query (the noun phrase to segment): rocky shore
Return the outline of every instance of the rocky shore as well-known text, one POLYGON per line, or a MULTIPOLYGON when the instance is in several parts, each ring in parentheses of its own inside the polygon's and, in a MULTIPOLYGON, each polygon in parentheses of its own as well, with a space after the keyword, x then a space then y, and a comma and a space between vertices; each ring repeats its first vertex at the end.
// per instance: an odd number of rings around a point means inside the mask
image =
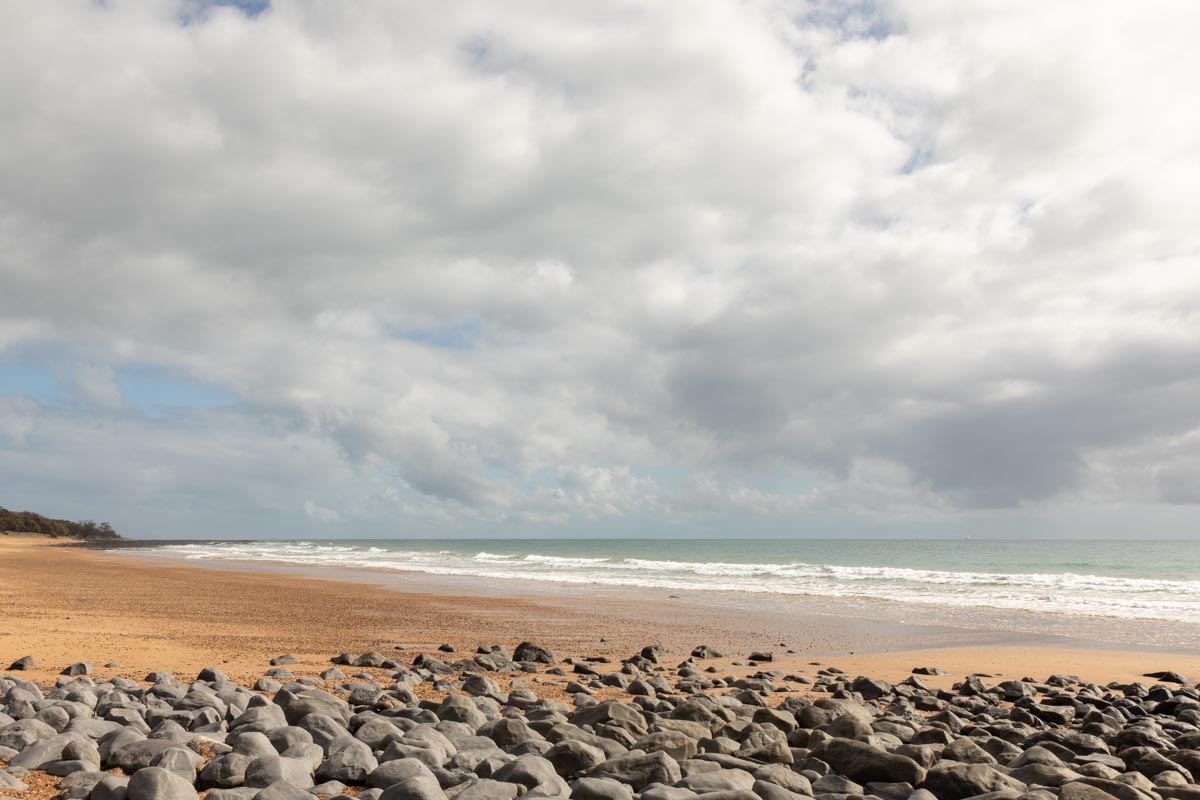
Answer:
POLYGON ((681 659, 651 645, 623 660, 560 658, 547 647, 526 641, 510 652, 493 644, 464 655, 447 646, 438 651, 341 654, 319 675, 295 677, 293 656, 278 656, 251 687, 240 685, 216 668, 205 668, 192 680, 156 671, 139 682, 125 678, 97 679, 86 662, 69 665, 51 687, 23 679, 34 659, 18 659, 0 679, 0 796, 35 800, 303 800, 356 797, 366 800, 474 800, 517 797, 592 800, 790 800, 965 800, 1200 800, 1200 691, 1181 674, 1153 673, 1140 682, 1089 684, 1069 675, 1014 679, 969 674, 938 690, 922 681, 936 669, 919 667, 897 684, 823 667, 812 678, 773 668, 773 652, 756 652, 740 677, 705 664, 720 654, 703 645, 681 659))

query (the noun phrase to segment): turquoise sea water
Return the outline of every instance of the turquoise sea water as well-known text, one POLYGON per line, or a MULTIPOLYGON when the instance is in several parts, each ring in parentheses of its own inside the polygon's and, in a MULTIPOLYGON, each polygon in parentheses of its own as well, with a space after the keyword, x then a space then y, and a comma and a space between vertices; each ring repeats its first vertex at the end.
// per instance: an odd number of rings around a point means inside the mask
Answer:
POLYGON ((376 540, 221 542, 181 544, 160 549, 184 558, 271 562, 316 566, 364 567, 405 572, 584 585, 641 587, 687 591, 758 593, 865 600, 944 607, 1008 609, 1080 616, 1193 622, 1200 621, 1200 543, 1175 541, 824 540, 376 540))

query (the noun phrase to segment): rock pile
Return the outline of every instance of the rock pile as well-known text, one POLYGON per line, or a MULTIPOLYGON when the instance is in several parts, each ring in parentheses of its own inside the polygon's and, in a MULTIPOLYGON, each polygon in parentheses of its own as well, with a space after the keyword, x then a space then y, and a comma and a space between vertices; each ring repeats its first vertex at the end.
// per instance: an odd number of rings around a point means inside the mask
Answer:
MULTIPOLYGON (((548 648, 525 642, 511 656, 495 645, 451 663, 423 653, 406 665, 377 653, 333 658, 341 666, 389 670, 388 680, 329 669, 319 678, 293 678, 283 657, 252 687, 239 686, 215 668, 204 669, 190 684, 153 672, 144 684, 121 678, 99 681, 74 668, 47 689, 12 674, 0 676, 0 795, 20 793, 35 770, 59 777, 61 800, 196 800, 202 790, 208 800, 314 800, 314 796, 371 800, 485 800, 523 797, 589 800, 796 800, 965 800, 1200 800, 1200 692, 1172 672, 1157 675, 1165 683, 1090 685, 1070 676, 1002 681, 992 686, 972 675, 950 690, 931 690, 915 674, 898 684, 823 670, 807 695, 786 692, 788 676, 776 670, 738 679, 714 678, 690 659, 673 668, 660 665, 666 653, 653 645, 609 671, 602 660, 558 662, 548 648), (565 672, 571 666, 573 703, 543 698, 524 685, 502 692, 493 673, 565 672), (599 701, 591 694, 599 687, 619 687, 631 699, 599 701), (437 699, 420 699, 414 687, 448 693, 437 699)), ((702 645, 693 659, 713 652, 702 645)))

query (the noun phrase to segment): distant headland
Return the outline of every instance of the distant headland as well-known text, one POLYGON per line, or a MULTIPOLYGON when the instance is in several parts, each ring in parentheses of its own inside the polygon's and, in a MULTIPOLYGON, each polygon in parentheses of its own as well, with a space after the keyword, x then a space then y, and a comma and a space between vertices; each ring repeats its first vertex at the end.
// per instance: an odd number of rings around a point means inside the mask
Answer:
POLYGON ((29 511, 13 511, 0 506, 0 534, 8 535, 13 533, 39 535, 55 538, 61 538, 85 540, 119 540, 123 538, 106 522, 96 522, 89 520, 78 522, 51 518, 29 511))

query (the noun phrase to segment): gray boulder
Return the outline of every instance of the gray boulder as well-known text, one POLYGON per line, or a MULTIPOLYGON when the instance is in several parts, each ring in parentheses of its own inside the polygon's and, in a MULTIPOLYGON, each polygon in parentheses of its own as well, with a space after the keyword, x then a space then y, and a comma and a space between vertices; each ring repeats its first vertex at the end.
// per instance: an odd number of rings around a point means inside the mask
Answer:
POLYGON ((1059 791, 1059 800, 1117 800, 1116 796, 1097 787, 1082 783, 1076 782, 1064 785, 1059 791))
POLYGON ((524 788, 517 784, 501 782, 486 778, 478 778, 466 782, 454 791, 453 800, 512 800, 518 797, 524 788))
POLYGON ((29 787, 15 776, 0 768, 0 791, 13 792, 25 792, 29 787))
POLYGON ((379 765, 370 747, 357 739, 346 736, 332 742, 327 749, 324 761, 317 770, 317 777, 323 780, 335 780, 351 784, 362 784, 379 765))
POLYGON ((94 784, 88 796, 89 800, 127 800, 129 779, 123 776, 107 775, 94 784))
POLYGON ((402 758, 383 762, 367 776, 366 782, 368 786, 381 789, 386 789, 414 777, 434 777, 428 766, 420 760, 412 758, 402 758))
POLYGON ((541 756, 528 754, 521 756, 497 770, 491 777, 498 781, 523 785, 531 790, 540 787, 551 789, 569 795, 569 787, 557 773, 552 762, 541 756))
POLYGON ((804 800, 808 797, 803 794, 793 792, 777 784, 758 780, 756 780, 751 789, 752 796, 759 798, 759 800, 804 800))
MULTIPOLYGON (((758 768, 753 774, 757 784, 764 782, 774 784, 799 795, 810 796, 814 793, 809 779, 785 765, 771 764, 758 768)), ((760 790, 755 787, 756 794, 760 790)))
POLYGON ((313 795, 307 791, 296 786, 285 780, 280 780, 260 790, 253 796, 253 800, 313 800, 313 795))
POLYGON ((106 766, 110 768, 117 767, 128 773, 133 773, 152 765, 154 759, 167 750, 181 747, 179 743, 171 740, 155 739, 139 739, 126 743, 118 748, 111 750, 106 761, 106 766))
POLYGON ((240 787, 229 789, 215 789, 209 790, 205 797, 205 800, 253 800, 261 792, 266 790, 261 790, 245 787, 240 787))
POLYGON ((431 776, 417 776, 390 787, 380 796, 380 800, 448 800, 445 793, 436 779, 431 776))
POLYGON ((297 692, 293 692, 286 688, 276 693, 273 701, 282 708, 288 724, 297 725, 304 717, 314 713, 322 714, 345 723, 350 717, 349 705, 344 701, 319 689, 310 688, 297 692))
POLYGON ((566 740, 553 745, 550 750, 546 752, 545 757, 553 764, 555 769, 561 776, 569 778, 582 773, 586 772, 604 762, 606 756, 605 752, 598 747, 576 740, 566 740))
POLYGON ((252 760, 246 767, 244 783, 248 787, 265 788, 278 781, 285 781, 299 788, 306 788, 314 785, 312 764, 308 760, 278 756, 261 756, 252 760))
POLYGON ((246 770, 255 757, 236 752, 215 756, 205 766, 199 775, 198 782, 201 788, 210 789, 226 789, 238 787, 244 783, 246 770))
POLYGON ((171 771, 157 767, 147 767, 137 771, 130 779, 128 786, 128 800, 197 800, 198 796, 194 786, 171 771))
POLYGON ((587 772, 587 777, 609 778, 630 785, 636 792, 651 783, 675 784, 681 777, 679 764, 664 752, 644 753, 635 751, 610 758, 587 772))
POLYGON ((926 770, 910 758, 886 752, 860 741, 845 739, 832 739, 814 750, 812 755, 828 764, 834 771, 859 783, 876 782, 905 782, 916 786, 926 778, 926 770))
POLYGON ((990 766, 981 764, 966 764, 942 761, 936 764, 927 773, 920 787, 933 793, 940 800, 956 800, 996 792, 1009 792, 1019 794, 1025 791, 1026 785, 998 771, 990 766))
POLYGON ((571 792, 570 796, 572 800, 632 800, 633 795, 629 786, 611 779, 599 778, 583 778, 571 784, 571 792))
POLYGON ((649 752, 661 751, 666 753, 678 762, 691 758, 696 755, 698 749, 697 740, 678 730, 664 730, 648 734, 640 739, 634 744, 634 748, 649 752))
POLYGON ((487 722, 487 718, 479 708, 468 698, 461 695, 450 694, 445 697, 434 712, 440 720, 466 723, 474 730, 478 729, 487 722))
POLYGON ((739 791, 749 791, 755 782, 754 777, 749 772, 739 769, 721 769, 711 772, 702 772, 691 774, 676 782, 676 786, 689 789, 700 794, 716 792, 739 791))
POLYGON ((518 645, 513 654, 513 661, 522 662, 528 662, 550 664, 555 664, 557 660, 554 653, 550 648, 531 642, 526 641, 518 645))

